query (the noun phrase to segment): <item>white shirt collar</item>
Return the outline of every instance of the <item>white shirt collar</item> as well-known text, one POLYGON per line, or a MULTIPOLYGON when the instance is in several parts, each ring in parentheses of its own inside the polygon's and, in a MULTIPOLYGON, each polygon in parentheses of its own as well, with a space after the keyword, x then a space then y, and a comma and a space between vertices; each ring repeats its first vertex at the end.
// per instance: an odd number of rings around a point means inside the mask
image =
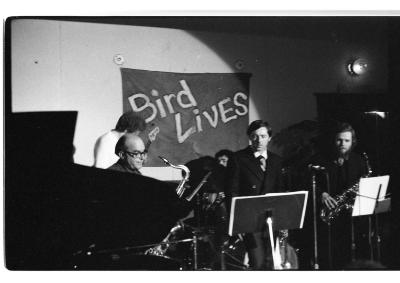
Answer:
POLYGON ((262 156, 266 159, 268 158, 267 151, 264 151, 261 153, 257 151, 255 152, 254 153, 255 158, 259 158, 257 157, 262 156))

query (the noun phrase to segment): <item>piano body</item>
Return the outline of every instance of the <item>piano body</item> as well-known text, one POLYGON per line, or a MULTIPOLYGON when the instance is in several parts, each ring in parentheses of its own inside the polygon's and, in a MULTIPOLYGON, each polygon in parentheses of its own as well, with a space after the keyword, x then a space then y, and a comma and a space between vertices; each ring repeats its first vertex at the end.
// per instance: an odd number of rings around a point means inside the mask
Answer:
MULTIPOLYGON (((95 260, 89 265, 79 266, 79 255, 84 255, 89 250, 95 251, 111 249, 121 249, 160 242, 177 221, 188 213, 191 207, 176 196, 175 189, 171 184, 143 176, 111 171, 78 165, 72 162, 73 148, 73 135, 75 130, 76 112, 38 112, 34 113, 14 113, 6 116, 5 159, 5 253, 6 267, 11 270, 41 270, 108 269, 107 265, 103 263, 96 265, 95 260)), ((111 269, 143 269, 138 265, 118 266, 115 262, 111 269)))

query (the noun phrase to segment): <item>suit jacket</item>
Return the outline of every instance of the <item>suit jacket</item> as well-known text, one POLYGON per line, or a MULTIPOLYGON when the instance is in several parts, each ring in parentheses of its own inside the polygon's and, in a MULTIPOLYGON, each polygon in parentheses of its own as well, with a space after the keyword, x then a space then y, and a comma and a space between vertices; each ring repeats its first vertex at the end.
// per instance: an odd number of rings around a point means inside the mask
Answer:
POLYGON ((118 160, 118 161, 111 166, 107 168, 107 169, 116 171, 128 173, 142 175, 140 171, 138 169, 134 169, 127 167, 121 159, 118 160))
POLYGON ((248 147, 235 153, 234 155, 232 167, 232 177, 230 180, 231 185, 230 186, 231 197, 240 196, 260 195, 268 193, 283 191, 282 185, 281 168, 281 158, 277 155, 271 152, 267 152, 268 157, 266 161, 266 171, 261 170, 259 159, 255 158, 252 148, 248 147))
MULTIPOLYGON (((255 157, 252 148, 248 147, 235 153, 233 157, 233 161, 231 171, 231 178, 229 178, 230 188, 228 196, 228 199, 237 196, 243 196, 260 195, 268 193, 283 191, 281 168, 281 158, 277 155, 271 152, 267 151, 266 169, 264 172, 260 166, 260 161, 255 157)), ((265 244, 265 233, 263 232, 245 234, 244 241, 246 248, 251 249, 256 248, 264 251, 264 247, 269 251, 269 246, 265 244)), ((229 200, 227 204, 231 204, 229 200)))

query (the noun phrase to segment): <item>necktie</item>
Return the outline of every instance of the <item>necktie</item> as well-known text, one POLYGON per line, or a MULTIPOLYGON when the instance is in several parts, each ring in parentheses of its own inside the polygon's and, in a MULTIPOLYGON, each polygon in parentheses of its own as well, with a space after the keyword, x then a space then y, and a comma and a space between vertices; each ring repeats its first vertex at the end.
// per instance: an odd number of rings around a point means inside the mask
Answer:
POLYGON ((264 171, 266 170, 266 159, 262 156, 261 155, 258 157, 258 161, 259 159, 261 169, 264 171))

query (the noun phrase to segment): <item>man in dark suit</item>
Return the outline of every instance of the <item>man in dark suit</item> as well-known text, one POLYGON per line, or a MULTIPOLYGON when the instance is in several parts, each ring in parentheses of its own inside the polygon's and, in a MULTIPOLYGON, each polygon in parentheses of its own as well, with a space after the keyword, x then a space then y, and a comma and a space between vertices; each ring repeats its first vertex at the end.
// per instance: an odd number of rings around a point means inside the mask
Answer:
MULTIPOLYGON (((233 158, 232 175, 230 186, 230 197, 241 196, 260 195, 269 193, 282 191, 281 170, 281 158, 267 149, 271 138, 272 132, 271 128, 267 122, 260 120, 256 120, 249 125, 247 132, 251 145, 235 153, 233 158)), ((269 245, 267 233, 261 232, 247 234, 243 237, 249 257, 249 263, 252 269, 265 269, 271 267, 271 263, 267 261, 267 257, 271 258, 271 249, 269 245)))

